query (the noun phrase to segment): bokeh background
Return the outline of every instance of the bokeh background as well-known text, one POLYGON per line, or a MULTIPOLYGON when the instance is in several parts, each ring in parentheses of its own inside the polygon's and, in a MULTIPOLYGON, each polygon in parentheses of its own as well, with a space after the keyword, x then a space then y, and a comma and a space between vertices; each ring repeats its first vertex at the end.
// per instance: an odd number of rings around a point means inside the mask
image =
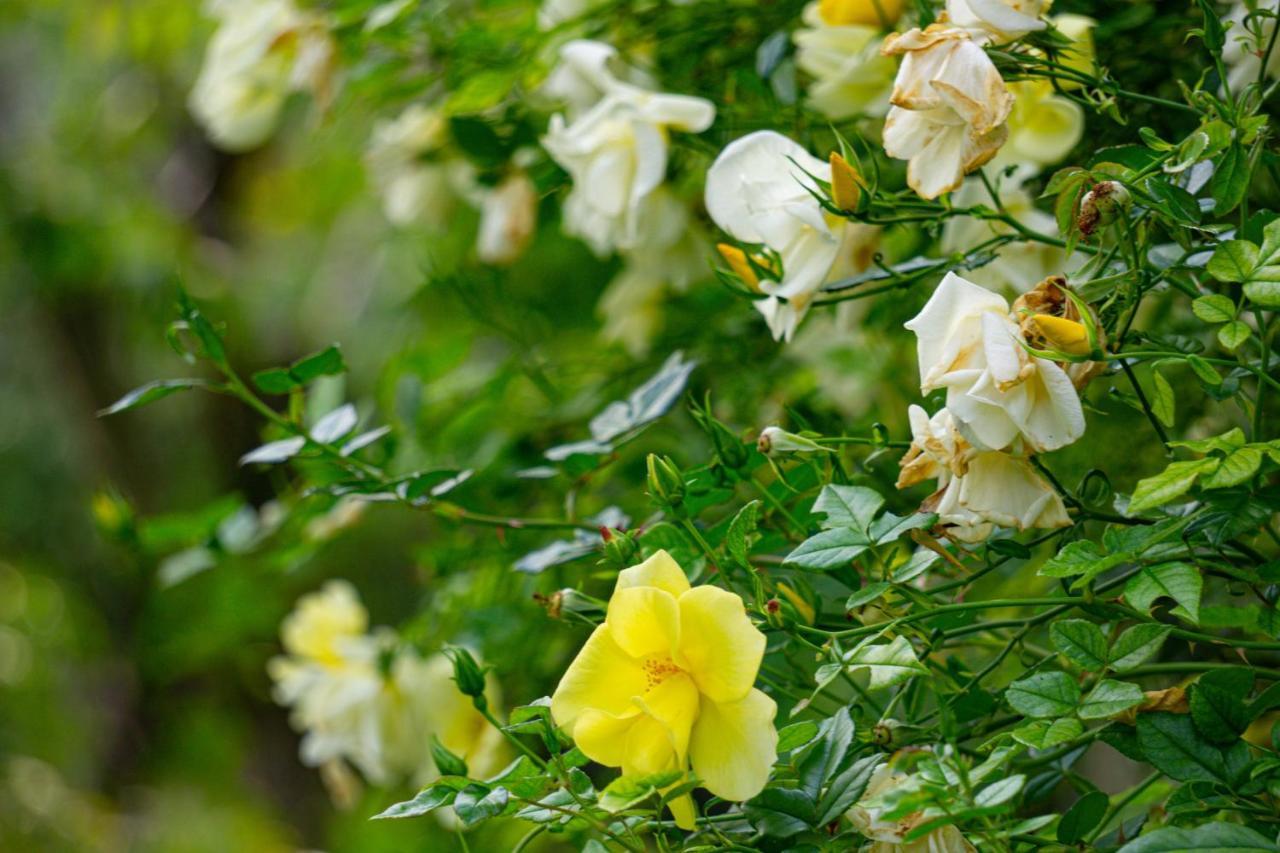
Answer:
MULTIPOLYGON (((355 400, 365 418, 393 426, 392 468, 453 467, 480 471, 455 497, 471 509, 522 515, 557 515, 569 494, 585 516, 615 504, 638 520, 649 511, 642 492, 644 453, 661 450, 690 465, 706 458, 708 443, 682 406, 607 468, 586 478, 519 479, 553 445, 585 438, 589 416, 639 383, 677 348, 701 360, 692 385, 744 437, 771 423, 865 434, 876 421, 903 438, 906 404, 916 399, 912 345, 899 326, 925 298, 919 293, 811 316, 796 344, 783 350, 748 306, 710 278, 655 305, 659 330, 645 354, 601 342, 598 294, 617 268, 559 232, 550 189, 532 252, 514 267, 497 271, 466 262, 476 214, 462 207, 446 233, 427 235, 387 225, 361 157, 374 119, 387 110, 373 98, 341 95, 324 115, 296 101, 270 144, 234 157, 210 147, 185 106, 211 27, 194 0, 10 0, 0 12, 0 848, 16 850, 434 849, 456 843, 432 821, 370 824, 366 818, 407 792, 365 789, 343 810, 314 770, 301 766, 286 712, 272 701, 264 663, 279 651, 277 626, 299 596, 335 576, 353 581, 378 625, 394 626, 430 650, 447 641, 470 640, 493 662, 508 703, 546 695, 582 632, 549 621, 532 595, 593 582, 591 559, 531 575, 512 572, 512 562, 555 535, 464 527, 400 508, 374 506, 360 514, 321 500, 292 502, 282 530, 263 534, 284 485, 278 472, 239 468, 237 458, 263 440, 260 418, 230 399, 186 393, 118 418, 98 419, 94 412, 145 380, 191 373, 164 340, 179 282, 227 329, 228 349, 243 373, 283 363, 338 341, 351 372, 318 388, 312 406, 355 400)), ((1101 59, 1134 89, 1152 91, 1171 86, 1186 55, 1179 33, 1161 30, 1161 4, 1127 2, 1096 35, 1101 59)), ((1160 463, 1125 439, 1144 423, 1127 407, 1096 398, 1091 441, 1053 457, 1053 466, 1076 471, 1102 464, 1124 488, 1160 463)), ((742 4, 716 13, 719 62, 745 66, 771 28, 797 18, 801 3, 742 4)), ((679 156, 695 175, 725 140, 777 119, 764 93, 679 156)), ((1178 138, 1177 118, 1139 109, 1133 117, 1178 138)), ((889 250, 906 258, 928 235, 893 234, 889 250)), ((1129 131, 1091 117, 1090 146, 1129 131)), ((892 480, 893 459, 882 453, 857 463, 892 480)), ((474 850, 505 846, 501 827, 472 841, 474 850)), ((685 74, 716 99, 724 82, 685 74)), ((1190 423, 1202 415, 1193 401, 1178 416, 1190 423)))

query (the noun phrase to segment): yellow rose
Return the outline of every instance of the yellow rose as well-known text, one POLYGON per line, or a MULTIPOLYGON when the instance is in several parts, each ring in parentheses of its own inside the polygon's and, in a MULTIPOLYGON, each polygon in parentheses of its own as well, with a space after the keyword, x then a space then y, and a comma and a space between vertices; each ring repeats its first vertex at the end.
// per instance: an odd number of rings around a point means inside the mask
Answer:
POLYGON ((903 10, 904 0, 819 0, 819 15, 824 22, 832 26, 842 26, 857 25, 890 28, 896 23, 903 10))
MULTIPOLYGON (((597 627, 564 675, 553 696, 551 710, 556 723, 570 732, 583 753, 600 764, 622 768, 623 775, 644 775, 690 768, 709 792, 725 800, 744 801, 763 790, 776 756, 775 701, 753 686, 764 654, 765 638, 748 617, 740 597, 711 584, 692 588, 680 566, 663 550, 644 562, 621 572, 603 624, 597 627)), ((692 800, 687 795, 669 804, 680 827, 692 830, 695 816, 692 800)))
POLYGON ((344 660, 342 645, 349 640, 362 636, 368 628, 368 614, 350 583, 340 580, 327 582, 321 591, 309 594, 300 599, 294 611, 287 616, 281 626, 282 643, 289 654, 329 666, 339 666, 344 660))

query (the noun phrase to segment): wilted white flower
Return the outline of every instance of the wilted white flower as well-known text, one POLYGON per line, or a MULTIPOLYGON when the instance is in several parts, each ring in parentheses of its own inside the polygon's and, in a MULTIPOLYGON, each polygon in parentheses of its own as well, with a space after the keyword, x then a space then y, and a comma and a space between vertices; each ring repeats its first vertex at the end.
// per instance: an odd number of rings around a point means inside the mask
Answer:
POLYGON ((1009 135, 1005 123, 1014 101, 989 56, 962 30, 933 24, 925 30, 915 29, 887 38, 882 49, 888 55, 904 55, 894 85, 890 109, 884 129, 884 146, 888 156, 908 160, 908 184, 922 197, 930 199, 959 187, 965 174, 992 160, 1009 135))
POLYGON ((913 443, 902 459, 897 488, 905 488, 927 480, 937 480, 936 491, 922 504, 922 510, 936 513, 954 538, 968 542, 985 540, 996 525, 1018 529, 1063 527, 1071 523, 1060 495, 1032 466, 1028 459, 1000 451, 981 450, 973 447, 960 431, 951 413, 944 408, 930 418, 921 407, 914 405, 908 410, 913 443))
POLYGON ((898 819, 888 819, 882 816, 887 811, 880 798, 911 783, 911 778, 905 774, 893 771, 888 763, 878 768, 872 776, 860 800, 847 814, 855 829, 873 842, 867 849, 871 853, 975 853, 975 849, 954 825, 947 825, 929 833, 922 838, 912 842, 905 841, 906 836, 927 818, 921 813, 913 813, 898 819))
POLYGON ((811 176, 830 176, 830 164, 811 155, 797 143, 773 131, 758 131, 731 142, 718 156, 707 174, 705 193, 706 210, 720 228, 742 243, 762 245, 777 255, 782 267, 775 278, 752 281, 766 297, 753 303, 766 320, 775 339, 790 340, 822 284, 868 262, 879 237, 879 228, 855 225, 825 211, 812 193, 818 189, 811 176))
POLYGON ((207 9, 220 22, 207 47, 204 62, 189 99, 190 109, 217 146, 230 151, 242 151, 260 145, 275 130, 284 101, 293 92, 306 91, 321 98, 326 97, 334 47, 323 17, 299 10, 290 0, 217 0, 208 4, 207 9))
POLYGON ((605 63, 581 66, 580 71, 594 71, 598 88, 605 93, 595 104, 570 122, 562 115, 553 116, 543 144, 548 152, 571 176, 574 186, 563 206, 565 231, 584 240, 599 255, 633 248, 646 240, 644 231, 662 226, 654 221, 659 212, 651 200, 666 176, 669 130, 700 132, 712 123, 716 111, 710 102, 702 98, 653 92, 614 77, 605 63))
POLYGON ((480 221, 476 245, 477 256, 484 264, 510 265, 521 256, 527 248, 536 229, 538 200, 536 190, 529 176, 524 171, 515 171, 494 187, 483 191, 480 200, 480 221))
POLYGON ((291 723, 302 732, 301 759, 311 767, 346 761, 356 767, 365 777, 377 785, 406 779, 419 784, 436 775, 429 748, 433 733, 452 752, 474 763, 479 774, 496 768, 499 736, 451 683, 452 665, 442 654, 423 659, 411 650, 398 649, 390 633, 368 633, 368 616, 352 586, 344 581, 329 581, 321 591, 303 597, 280 627, 286 654, 267 663, 277 701, 291 708, 291 723))
POLYGON ((821 3, 811 2, 803 11, 804 26, 792 35, 796 46, 796 66, 814 79, 805 92, 809 104, 829 118, 840 120, 863 114, 878 116, 886 113, 895 70, 893 61, 880 53, 882 28, 878 25, 834 22, 824 17, 821 3))
POLYGON ((1045 0, 946 0, 946 11, 951 24, 966 30, 980 43, 1004 44, 1034 31, 1044 29, 1047 25, 1039 18, 1049 3, 1045 0))
POLYGON ((447 120, 437 109, 414 103, 394 118, 375 125, 366 159, 373 178, 381 193, 384 212, 388 220, 399 226, 420 225, 437 230, 447 225, 460 197, 471 192, 474 176, 468 164, 447 151, 449 137, 447 120))
POLYGON ((1005 298, 949 272, 918 315, 905 325, 916 334, 922 393, 939 388, 947 388, 947 408, 968 440, 982 449, 997 450, 1007 448, 1020 436, 1029 451, 1044 452, 1067 445, 1083 435, 1085 424, 1082 407, 1071 377, 1059 364, 1030 355, 1023 345, 1023 333, 1005 298))

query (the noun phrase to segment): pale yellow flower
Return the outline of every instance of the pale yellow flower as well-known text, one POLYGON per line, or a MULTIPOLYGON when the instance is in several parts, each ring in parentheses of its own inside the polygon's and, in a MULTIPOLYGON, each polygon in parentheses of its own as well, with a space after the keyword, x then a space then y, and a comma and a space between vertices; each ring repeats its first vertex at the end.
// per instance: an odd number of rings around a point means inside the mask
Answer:
POLYGON ((396 226, 420 226, 434 230, 446 228, 461 199, 473 191, 474 173, 466 162, 449 151, 448 119, 437 109, 424 104, 411 104, 393 119, 380 121, 374 128, 366 157, 367 165, 381 195, 384 214, 396 226))
POLYGON ((1041 168, 1055 164, 1064 159, 1079 142, 1084 132, 1085 116, 1081 105, 1055 92, 1052 83, 1044 78, 1013 82, 1008 87, 1015 99, 1013 107, 1007 119, 1008 139, 992 162, 993 170, 1015 164, 1025 164, 1041 168))
MULTIPOLYGON (((681 567, 663 550, 644 562, 621 572, 603 624, 597 627, 565 674, 552 697, 551 712, 557 724, 569 731, 584 754, 600 764, 621 768, 624 775, 637 776, 690 768, 710 793, 730 801, 748 800, 764 788, 776 756, 775 701, 753 686, 764 654, 765 638, 748 617, 740 597, 713 585, 691 587, 681 567)), ((693 801, 687 796, 670 803, 678 824, 686 828, 694 827, 693 801)))
MULTIPOLYGON (((1075 14, 1062 14, 1051 17, 1051 21, 1061 34, 1072 40, 1071 47, 1058 53, 1058 62, 1065 66, 1090 75, 1094 74, 1094 66, 1096 54, 1093 33, 1098 21, 1087 16, 1075 14)), ((1083 84, 1075 81, 1060 79, 1059 84, 1065 91, 1080 88, 1083 84)))
POLYGON ((892 27, 901 15, 906 0, 819 0, 815 5, 823 21, 832 26, 860 25, 881 28, 892 27))
POLYGON ((802 17, 805 27, 798 29, 792 37, 796 47, 796 65, 813 79, 806 89, 807 103, 831 119, 840 120, 859 115, 881 116, 886 112, 895 70, 893 61, 880 53, 882 31, 881 26, 843 17, 833 20, 820 13, 820 3, 814 2, 806 6, 802 17))

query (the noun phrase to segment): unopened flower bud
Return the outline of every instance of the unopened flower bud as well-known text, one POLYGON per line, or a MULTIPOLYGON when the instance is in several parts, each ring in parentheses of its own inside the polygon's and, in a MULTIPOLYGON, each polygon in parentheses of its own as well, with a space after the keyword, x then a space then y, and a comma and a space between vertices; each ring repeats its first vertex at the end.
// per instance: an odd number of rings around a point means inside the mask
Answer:
POLYGON ((837 208, 847 211, 856 210, 862 195, 861 179, 857 172, 844 158, 840 153, 832 151, 829 160, 831 171, 831 198, 837 208))
POLYGON ((430 748, 433 760, 440 774, 446 776, 453 776, 466 777, 468 773, 467 763, 460 757, 447 749, 433 733, 431 737, 430 748))
POLYGON ((1109 180, 1100 182, 1087 192, 1081 201, 1076 224, 1079 231, 1086 236, 1091 235, 1097 227, 1111 224, 1127 211, 1131 204, 1130 192, 1120 182, 1109 180))
POLYGON ((821 452, 830 452, 832 451, 803 436, 787 432, 776 426, 771 426, 762 430, 757 441, 757 448, 761 454, 770 455, 786 452, 798 452, 802 453, 821 452))
POLYGON ((603 564, 616 570, 620 570, 636 564, 640 558, 640 547, 633 534, 625 531, 606 528, 602 528, 602 533, 604 540, 604 557, 603 564))
POLYGON ((685 489, 683 476, 678 467, 668 458, 651 453, 647 459, 648 479, 647 484, 650 497, 661 506, 668 509, 676 509, 683 504, 685 489))
POLYGON ((1045 314, 1034 314, 1032 320, 1038 333, 1052 349, 1074 356, 1088 356, 1093 349, 1088 330, 1083 323, 1045 314))
POLYGON ((746 286, 753 290, 759 291, 759 278, 743 250, 735 246, 725 243, 718 243, 717 250, 733 272, 739 277, 746 286))
POLYGON ((444 651, 452 662, 454 673, 453 678, 460 692, 470 697, 476 708, 483 711, 487 708, 487 702, 484 695, 486 687, 485 670, 466 649, 459 647, 450 647, 444 651))

